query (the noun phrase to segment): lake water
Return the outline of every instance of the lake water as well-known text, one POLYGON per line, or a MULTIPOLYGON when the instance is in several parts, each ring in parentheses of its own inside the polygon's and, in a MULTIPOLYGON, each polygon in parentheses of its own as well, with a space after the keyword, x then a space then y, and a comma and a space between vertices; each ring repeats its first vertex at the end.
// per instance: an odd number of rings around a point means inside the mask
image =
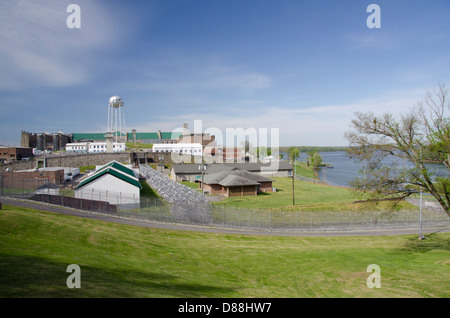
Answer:
MULTIPOLYGON (((323 168, 319 169, 319 178, 327 183, 331 185, 349 187, 349 182, 361 176, 358 172, 364 167, 363 163, 360 163, 348 156, 347 152, 343 151, 339 151, 335 152, 320 152, 323 163, 332 165, 334 168, 323 168)), ((450 177, 450 173, 443 165, 435 164, 425 164, 430 168, 438 175, 450 177)), ((390 163, 396 160, 399 168, 400 168, 404 165, 406 169, 411 163, 401 161, 402 159, 392 157, 386 161, 390 163)), ((301 153, 300 157, 296 160, 306 162, 307 157, 307 153, 301 153)), ((288 158, 287 154, 284 154, 284 158, 288 158)))

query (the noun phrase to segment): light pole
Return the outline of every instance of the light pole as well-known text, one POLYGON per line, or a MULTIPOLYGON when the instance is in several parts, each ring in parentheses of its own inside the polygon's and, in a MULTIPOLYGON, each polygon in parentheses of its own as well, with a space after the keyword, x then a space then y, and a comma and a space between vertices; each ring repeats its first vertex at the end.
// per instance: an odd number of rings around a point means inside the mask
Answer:
POLYGON ((292 192, 293 206, 295 206, 295 194, 294 190, 295 172, 295 163, 296 155, 294 152, 294 158, 292 159, 293 165, 293 169, 292 174, 293 172, 292 179, 292 192))
POLYGON ((44 155, 44 159, 43 168, 46 168, 46 141, 45 132, 42 134, 43 138, 43 145, 44 155))
POLYGON ((204 165, 204 161, 203 156, 202 154, 202 163, 200 167, 199 165, 199 169, 201 169, 201 191, 203 195, 204 193, 204 172, 206 165, 205 163, 204 165))

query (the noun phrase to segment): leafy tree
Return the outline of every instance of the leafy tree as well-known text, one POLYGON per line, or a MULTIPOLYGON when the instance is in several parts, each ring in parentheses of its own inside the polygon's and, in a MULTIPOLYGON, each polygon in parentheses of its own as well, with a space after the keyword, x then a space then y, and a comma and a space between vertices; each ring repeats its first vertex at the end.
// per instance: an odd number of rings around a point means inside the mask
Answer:
POLYGON ((432 195, 437 200, 450 218, 450 184, 448 179, 450 146, 449 142, 450 128, 450 119, 447 114, 450 107, 448 98, 449 90, 442 84, 436 89, 427 93, 425 99, 407 113, 396 117, 389 113, 376 115, 371 112, 367 113, 356 112, 351 124, 354 130, 348 131, 345 135, 351 146, 349 153, 357 159, 365 163, 363 176, 353 181, 352 186, 356 189, 365 190, 375 196, 405 198, 421 190, 432 195), (445 166, 446 174, 439 175, 425 164, 430 159, 445 166), (399 164, 405 161, 409 162, 413 167, 398 169, 399 164), (400 160, 385 160, 395 158, 400 160))
POLYGON ((290 160, 295 161, 297 157, 301 156, 300 155, 300 151, 298 147, 291 147, 288 149, 289 159, 292 159, 290 160))
POLYGON ((308 160, 314 168, 320 167, 321 166, 323 161, 321 156, 320 155, 317 151, 310 151, 308 155, 308 160))
POLYGON ((322 164, 322 158, 318 152, 316 151, 310 151, 308 154, 308 164, 310 163, 313 167, 314 174, 314 178, 316 178, 317 172, 317 167, 320 167, 322 164))

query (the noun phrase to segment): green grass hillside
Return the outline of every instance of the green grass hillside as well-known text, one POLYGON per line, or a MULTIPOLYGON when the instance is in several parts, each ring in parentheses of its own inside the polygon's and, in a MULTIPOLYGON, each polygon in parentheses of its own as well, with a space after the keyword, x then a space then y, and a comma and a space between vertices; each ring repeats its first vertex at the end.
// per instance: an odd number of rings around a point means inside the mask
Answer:
MULTIPOLYGON (((228 206, 236 206, 242 208, 262 209, 303 210, 332 210, 336 211, 343 210, 351 210, 368 209, 368 206, 363 204, 351 204, 355 200, 361 200, 361 197, 355 198, 355 191, 351 189, 320 184, 316 184, 299 180, 295 180, 294 188, 295 198, 295 207, 291 204, 293 203, 292 192, 292 179, 284 177, 271 177, 274 180, 273 185, 277 191, 273 192, 262 193, 256 196, 238 197, 230 197, 220 201, 214 202, 214 204, 225 204, 228 206)), ((392 208, 392 202, 383 202, 376 204, 371 204, 370 210, 384 210, 392 208)), ((408 210, 418 210, 415 206, 406 202, 401 202, 397 208, 408 210)))
POLYGON ((0 297, 226 297, 446 297, 450 297, 450 233, 429 234, 426 240, 419 241, 416 235, 359 237, 302 237, 237 235, 165 230, 131 226, 4 205, 0 213, 0 297), (69 289, 66 285, 66 280, 70 274, 65 271, 70 263, 81 267, 81 289, 69 289), (372 263, 381 267, 381 288, 369 289, 366 284, 369 274, 366 269, 372 263))

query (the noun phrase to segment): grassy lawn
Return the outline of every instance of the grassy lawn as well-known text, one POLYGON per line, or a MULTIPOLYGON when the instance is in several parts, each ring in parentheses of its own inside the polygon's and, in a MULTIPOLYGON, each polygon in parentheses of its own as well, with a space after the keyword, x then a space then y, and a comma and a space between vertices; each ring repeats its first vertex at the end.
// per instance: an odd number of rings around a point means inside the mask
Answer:
POLYGON ((153 144, 138 143, 128 142, 126 144, 126 148, 129 149, 139 149, 137 150, 144 149, 152 149, 153 145, 153 144))
POLYGON ((359 237, 303 237, 239 235, 175 231, 129 226, 5 205, 0 215, 0 297, 245 297, 450 297, 450 233, 431 234, 423 241, 417 240, 417 235, 359 237), (66 280, 70 274, 65 271, 69 264, 78 264, 81 269, 81 289, 69 289, 66 285, 66 280), (371 263, 381 267, 381 288, 370 289, 365 285, 370 274, 366 270, 371 263))
POLYGON ((91 170, 95 170, 96 166, 94 165, 90 165, 92 166, 82 166, 78 169, 80 169, 80 173, 86 173, 86 172, 91 170))
POLYGON ((295 165, 295 171, 296 175, 298 175, 310 178, 314 178, 314 171, 312 167, 308 167, 306 163, 304 162, 296 162, 295 165))
POLYGON ((179 181, 179 183, 180 183, 195 190, 201 191, 200 187, 199 189, 199 184, 194 182, 186 181, 179 181))
MULTIPOLYGON (((236 206, 241 208, 272 209, 280 209, 287 210, 291 209, 300 210, 332 210, 336 211, 343 210, 351 210, 368 209, 367 205, 361 204, 351 204, 356 199, 354 191, 350 189, 311 183, 299 180, 295 180, 294 188, 295 194, 295 207, 293 207, 292 190, 292 178, 273 177, 273 185, 277 190, 277 192, 267 193, 263 193, 256 196, 240 197, 230 197, 213 203, 218 204, 225 204, 228 206, 236 206)), ((372 204, 369 209, 376 210, 382 210, 387 209, 393 204, 388 202, 384 202, 376 204, 372 204)), ((416 210, 416 207, 406 202, 401 202, 399 206, 403 209, 416 210)))

